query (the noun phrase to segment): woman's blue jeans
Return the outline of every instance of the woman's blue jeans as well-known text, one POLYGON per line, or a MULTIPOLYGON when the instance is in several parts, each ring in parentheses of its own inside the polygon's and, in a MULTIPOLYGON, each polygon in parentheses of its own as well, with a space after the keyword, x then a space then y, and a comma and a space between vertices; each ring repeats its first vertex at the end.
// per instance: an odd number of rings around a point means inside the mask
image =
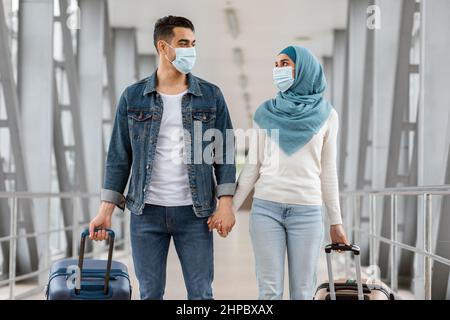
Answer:
POLYGON ((250 232, 255 258, 256 275, 259 289, 259 299, 267 300, 282 299, 284 286, 285 261, 287 252, 290 298, 296 300, 313 299, 316 282, 316 267, 324 236, 322 209, 322 205, 299 205, 287 204, 254 198, 250 218, 250 232))

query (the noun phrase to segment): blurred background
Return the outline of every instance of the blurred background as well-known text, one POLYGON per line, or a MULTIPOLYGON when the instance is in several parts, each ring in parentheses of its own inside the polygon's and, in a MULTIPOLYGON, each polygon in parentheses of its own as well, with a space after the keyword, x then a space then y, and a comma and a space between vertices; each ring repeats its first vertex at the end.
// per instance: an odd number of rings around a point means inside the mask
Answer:
MULTIPOLYGON (((225 96, 235 128, 248 129, 258 105, 277 93, 271 81, 274 56, 290 43, 306 46, 320 59, 325 69, 328 85, 325 95, 332 102, 340 117, 338 164, 343 218, 351 240, 362 247, 366 276, 383 279, 401 299, 449 299, 450 231, 450 129, 450 36, 450 0, 245 0, 165 0, 0 0, 0 299, 42 299, 50 265, 54 260, 77 255, 80 232, 97 212, 105 158, 118 98, 126 86, 151 74, 157 67, 157 58, 153 42, 153 26, 158 18, 171 14, 188 17, 196 27, 197 61, 194 74, 220 86, 225 96)), ((218 299, 256 299, 257 291, 247 226, 251 198, 237 215, 238 223, 230 237, 216 241, 216 269, 215 292, 218 299)), ((128 222, 129 214, 116 211, 113 226, 118 234, 115 257, 128 263, 131 270, 128 222)), ((169 259, 167 298, 186 298, 179 265, 172 247, 169 259)), ((338 274, 352 274, 353 260, 340 255, 338 274)), ((103 257, 106 243, 89 246, 89 256, 103 257)), ((243 163, 246 147, 238 148, 238 162, 243 163)), ((319 280, 327 279, 323 263, 319 269, 319 280)))

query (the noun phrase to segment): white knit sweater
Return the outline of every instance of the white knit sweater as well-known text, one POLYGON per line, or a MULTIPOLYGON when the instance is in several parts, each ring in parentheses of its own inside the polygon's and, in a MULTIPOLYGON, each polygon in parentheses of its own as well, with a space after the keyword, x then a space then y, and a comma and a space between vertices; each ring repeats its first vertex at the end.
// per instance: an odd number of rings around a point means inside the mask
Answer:
MULTIPOLYGON (((282 151, 272 139, 266 139, 266 130, 258 130, 256 134, 250 137, 249 151, 245 165, 238 179, 236 192, 233 199, 233 205, 235 209, 239 209, 253 188, 255 188, 254 197, 262 199, 281 203, 307 205, 320 205, 325 204, 326 211, 331 225, 342 223, 339 200, 338 178, 336 164, 337 150, 338 114, 333 108, 329 117, 317 134, 305 145, 295 153, 289 156, 282 151)), ((257 124, 253 123, 254 129, 259 129, 257 124)))

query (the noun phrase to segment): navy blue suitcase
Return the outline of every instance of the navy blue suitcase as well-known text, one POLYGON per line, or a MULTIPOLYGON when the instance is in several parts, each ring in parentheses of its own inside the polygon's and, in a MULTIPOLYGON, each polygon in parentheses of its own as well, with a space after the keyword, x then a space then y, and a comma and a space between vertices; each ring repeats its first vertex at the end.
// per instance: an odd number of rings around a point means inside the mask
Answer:
POLYGON ((84 260, 84 255, 85 241, 90 231, 86 230, 81 234, 81 239, 79 259, 66 259, 55 262, 50 269, 50 274, 46 292, 47 300, 127 300, 131 299, 131 287, 127 267, 122 263, 112 260, 112 256, 115 236, 113 231, 108 229, 110 243, 108 255, 108 260, 96 260, 90 259, 84 260), (78 267, 81 277, 77 278, 72 271, 78 267))

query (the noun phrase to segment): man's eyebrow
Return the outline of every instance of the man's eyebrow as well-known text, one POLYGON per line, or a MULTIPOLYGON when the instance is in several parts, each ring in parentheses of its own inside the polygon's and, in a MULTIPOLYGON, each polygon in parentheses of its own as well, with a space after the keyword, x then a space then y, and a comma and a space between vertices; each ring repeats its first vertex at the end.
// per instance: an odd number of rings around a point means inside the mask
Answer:
POLYGON ((180 39, 179 41, 178 39, 178 43, 182 42, 186 42, 189 43, 189 39, 180 39))
POLYGON ((280 60, 280 62, 289 62, 289 60, 287 59, 284 59, 280 60))

